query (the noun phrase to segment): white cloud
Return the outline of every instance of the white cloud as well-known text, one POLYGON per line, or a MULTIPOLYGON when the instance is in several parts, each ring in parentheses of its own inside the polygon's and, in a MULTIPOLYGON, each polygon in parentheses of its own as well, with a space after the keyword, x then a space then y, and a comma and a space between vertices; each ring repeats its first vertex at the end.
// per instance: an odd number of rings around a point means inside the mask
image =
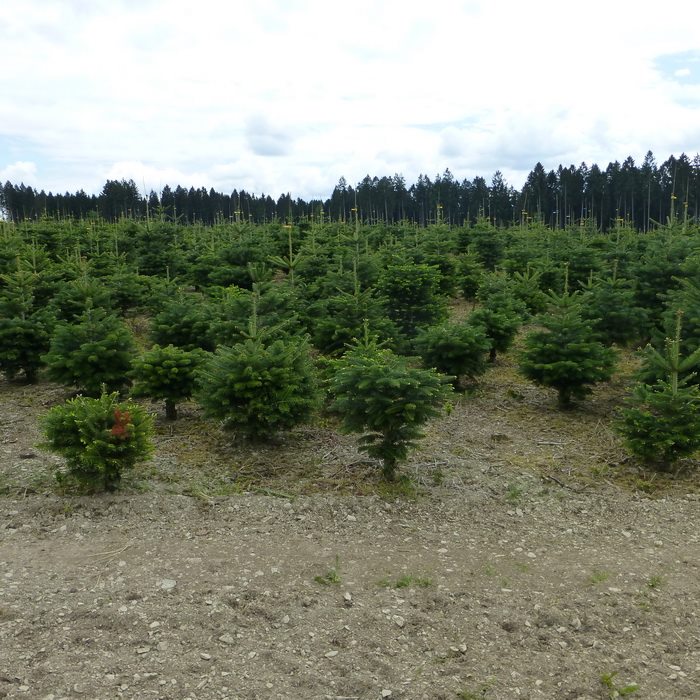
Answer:
POLYGON ((14 184, 19 184, 23 182, 27 185, 36 181, 37 167, 34 162, 24 161, 18 161, 8 165, 0 170, 0 184, 10 181, 14 184))
POLYGON ((409 182, 421 172, 431 176, 449 167, 456 177, 490 176, 498 169, 521 181, 538 160, 548 168, 561 164, 639 158, 650 148, 663 160, 673 151, 696 152, 700 106, 698 96, 655 68, 656 56, 693 50, 697 43, 694 23, 677 21, 696 12, 692 0, 669 0, 661 13, 651 0, 607 2, 592 0, 578 12, 555 0, 486 2, 436 0, 427 4, 358 0, 350 6, 319 0, 261 0, 255 3, 203 0, 195 5, 186 0, 24 0, 21 11, 0 2, 0 61, 22 68, 0 74, 0 145, 6 140, 14 145, 5 162, 37 162, 39 169, 27 174, 40 189, 99 191, 106 178, 128 177, 155 189, 162 183, 305 196, 327 196, 341 175, 354 183, 368 173, 379 176, 402 172, 409 182))

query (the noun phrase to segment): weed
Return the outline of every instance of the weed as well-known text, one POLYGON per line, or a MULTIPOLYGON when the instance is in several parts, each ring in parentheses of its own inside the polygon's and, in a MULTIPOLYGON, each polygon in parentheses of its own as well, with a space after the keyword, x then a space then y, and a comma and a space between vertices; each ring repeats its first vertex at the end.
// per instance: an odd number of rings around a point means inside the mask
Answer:
POLYGON ((405 575, 396 580, 394 587, 397 588, 405 588, 416 587, 425 588, 432 585, 432 580, 428 578, 416 577, 409 575, 405 575))
POLYGON ((615 677, 619 674, 616 670, 615 672, 605 673, 601 674, 600 679, 601 684, 606 688, 610 699, 627 696, 631 695, 639 690, 638 684, 633 683, 623 686, 617 686, 615 682, 615 677))
POLYGON ((649 578, 647 582, 647 586, 652 589, 656 589, 660 587, 663 583, 663 576, 659 575, 654 575, 649 578))
POLYGON ((318 575, 314 577, 314 581, 319 584, 324 586, 335 585, 339 585, 341 582, 341 578, 339 572, 340 567, 339 562, 339 556, 335 555, 335 566, 322 575, 318 575))
POLYGON ((418 491, 413 481, 406 475, 401 475, 394 481, 384 481, 377 484, 377 492, 379 496, 391 501, 396 498, 402 498, 408 500, 415 500, 418 495, 418 491))
POLYGON ((433 583, 431 579, 426 577, 420 577, 407 574, 393 580, 388 577, 385 577, 377 582, 378 586, 386 588, 394 588, 399 589, 415 587, 424 588, 430 587, 433 583))
POLYGON ((431 476, 433 485, 438 487, 444 483, 445 476, 442 470, 438 468, 433 472, 431 476))
POLYGON ((484 700, 493 683, 492 679, 476 685, 473 689, 459 691, 456 697, 460 700, 484 700))
POLYGON ((592 476, 602 478, 609 476, 611 470, 608 464, 604 464, 602 465, 593 465, 590 469, 592 476))
POLYGON ((485 575, 489 576, 493 576, 497 573, 495 568, 492 564, 488 563, 486 563, 483 567, 483 571, 485 575))
POLYGON ((595 570, 590 576, 588 580, 590 585, 595 585, 604 582, 610 578, 610 573, 602 570, 595 570))
POLYGON ((636 478, 633 482, 634 487, 638 490, 648 494, 650 494, 656 491, 657 487, 653 480, 649 480, 641 478, 636 478))
POLYGON ((523 489, 521 485, 514 483, 510 483, 508 487, 505 497, 506 501, 512 504, 516 504, 520 502, 523 494, 523 489))

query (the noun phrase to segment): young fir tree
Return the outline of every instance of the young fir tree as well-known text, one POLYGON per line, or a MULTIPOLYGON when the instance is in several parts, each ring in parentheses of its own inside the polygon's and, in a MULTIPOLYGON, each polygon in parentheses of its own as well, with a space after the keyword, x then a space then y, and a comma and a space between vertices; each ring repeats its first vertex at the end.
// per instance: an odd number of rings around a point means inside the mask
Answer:
MULTIPOLYGON (((691 356, 700 346, 700 281, 696 279, 684 279, 679 281, 680 287, 669 295, 667 301, 667 308, 663 315, 663 327, 666 332, 666 337, 674 337, 678 318, 681 318, 680 345, 680 355, 685 356, 691 356)), ((648 365, 645 380, 648 381, 654 374, 653 365, 648 365)), ((696 384, 700 382, 700 376, 696 373, 694 377, 688 378, 690 382, 696 384)), ((655 340, 656 347, 662 347, 666 340, 661 341, 657 334, 655 340)), ((680 376, 686 376, 689 370, 684 370, 680 376)))
POLYGON ((123 470, 131 468, 138 462, 146 460, 153 452, 152 438, 153 432, 152 418, 142 407, 130 402, 119 403, 118 393, 103 393, 99 398, 77 397, 51 409, 43 418, 43 427, 46 437, 45 448, 65 458, 70 474, 82 483, 97 488, 113 490, 121 479, 123 470))
POLYGON ((462 378, 472 381, 486 371, 487 357, 491 347, 491 342, 487 337, 483 327, 466 323, 457 323, 447 322, 440 325, 430 327, 422 331, 416 339, 415 346, 425 365, 453 378, 453 385, 457 388, 462 378))
POLYGON ((212 352, 215 348, 214 329, 216 321, 216 311, 211 304, 197 296, 182 294, 166 303, 163 309, 155 315, 151 327, 151 338, 154 343, 163 346, 171 344, 188 351, 199 349, 212 352))
POLYGON ((330 298, 314 303, 311 308, 312 339, 314 346, 327 355, 341 355, 356 338, 361 337, 366 322, 371 332, 376 334, 382 341, 388 341, 397 335, 397 329, 393 322, 386 317, 386 309, 384 303, 375 297, 372 290, 358 291, 354 293, 340 292, 330 298))
POLYGON ((481 306, 472 312, 467 319, 470 325, 483 328, 484 332, 491 343, 489 354, 489 362, 495 362, 498 353, 505 353, 511 347, 527 313, 525 304, 514 296, 512 292, 512 282, 507 275, 500 273, 492 273, 484 277, 478 296, 481 306))
POLYGON ((27 383, 35 383, 39 369, 42 365, 42 355, 48 350, 50 333, 54 323, 53 317, 48 311, 35 308, 34 287, 37 276, 29 271, 19 269, 12 273, 0 275, 0 281, 4 284, 0 289, 0 371, 4 372, 8 379, 14 379, 18 373, 23 372, 27 383))
POLYGON ((411 368, 406 359, 378 346, 365 329, 365 336, 341 358, 335 361, 335 372, 330 383, 330 393, 335 398, 331 408, 341 416, 343 431, 364 433, 360 439, 361 449, 374 458, 382 460, 384 478, 391 481, 395 479, 397 465, 403 461, 422 435, 421 427, 430 418, 438 415, 450 392, 447 379, 433 370, 411 368))
POLYGON ((258 330, 256 309, 254 305, 248 336, 244 341, 230 347, 222 346, 198 371, 198 388, 194 394, 207 415, 222 420, 226 429, 235 430, 252 441, 272 437, 280 431, 287 430, 308 420, 319 403, 315 371, 306 340, 299 338, 281 338, 269 340, 266 332, 258 330))
POLYGON ((98 396, 105 386, 108 391, 120 391, 128 382, 128 376, 135 350, 134 338, 121 320, 102 309, 88 309, 72 324, 58 324, 52 337, 49 351, 43 358, 47 365, 49 379, 63 384, 76 386, 83 392, 91 396, 98 396))
POLYGON ((641 338, 647 323, 647 316, 645 311, 636 305, 634 286, 632 282, 618 277, 614 268, 612 277, 595 279, 591 278, 585 287, 582 309, 583 317, 591 323, 600 340, 608 345, 616 344, 625 345, 641 338))
POLYGON ((444 319, 447 314, 446 300, 440 293, 440 273, 437 267, 423 264, 403 263, 388 266, 381 275, 378 284, 379 295, 386 301, 389 317, 397 326, 406 339, 413 339, 420 328, 436 323, 444 319))
POLYGON ((167 420, 177 420, 177 404, 190 398, 195 390, 196 370, 204 359, 204 353, 200 351, 186 351, 171 345, 164 347, 156 345, 135 361, 131 376, 134 382, 131 392, 134 397, 144 396, 164 400, 167 420))
POLYGON ((457 283, 463 296, 467 300, 474 300, 486 273, 486 272, 478 256, 470 251, 468 251, 460 256, 458 260, 457 273, 457 283))
POLYGON ((569 408, 573 399, 581 399, 591 392, 591 385, 609 379, 613 370, 615 358, 613 351, 602 344, 596 338, 590 322, 583 319, 578 298, 566 292, 562 295, 551 295, 554 302, 552 311, 540 317, 539 322, 543 328, 529 334, 525 340, 525 349, 521 356, 519 368, 523 375, 537 384, 557 390, 559 407, 569 408))
POLYGON ((76 279, 70 280, 60 286, 51 302, 51 306, 58 320, 62 321, 73 322, 89 308, 102 308, 106 310, 111 310, 112 304, 108 288, 99 280, 84 275, 76 279))
POLYGON ((631 452, 649 465, 662 470, 668 470, 679 458, 691 455, 700 448, 700 387, 687 384, 688 373, 700 364, 700 348, 685 358, 681 357, 681 315, 679 311, 674 338, 667 341, 664 355, 651 347, 647 357, 657 373, 665 376, 651 385, 641 382, 636 385, 616 426, 631 452))

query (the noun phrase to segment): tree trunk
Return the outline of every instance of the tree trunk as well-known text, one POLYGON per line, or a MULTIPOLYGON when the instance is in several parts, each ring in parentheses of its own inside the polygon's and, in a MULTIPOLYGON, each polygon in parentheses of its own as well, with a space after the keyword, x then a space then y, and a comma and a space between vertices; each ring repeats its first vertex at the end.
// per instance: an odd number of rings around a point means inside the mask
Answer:
POLYGON ((175 403, 172 399, 165 399, 165 407, 166 419, 172 421, 177 420, 177 407, 175 403))

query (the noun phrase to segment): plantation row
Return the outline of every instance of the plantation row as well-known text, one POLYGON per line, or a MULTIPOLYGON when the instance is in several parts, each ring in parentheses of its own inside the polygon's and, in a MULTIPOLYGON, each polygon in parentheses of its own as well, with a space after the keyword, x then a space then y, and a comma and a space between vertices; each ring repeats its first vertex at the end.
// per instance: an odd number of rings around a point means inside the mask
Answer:
POLYGON ((420 434, 420 425, 440 411, 452 394, 473 384, 498 354, 508 352, 521 324, 536 322, 517 360, 521 373, 537 384, 555 389, 562 409, 585 397, 595 383, 609 380, 615 368, 615 346, 647 346, 640 376, 617 425, 634 455, 661 469, 700 447, 700 391, 694 371, 700 363, 700 229, 677 222, 643 236, 622 225, 606 235, 585 226, 553 231, 538 224, 502 230, 481 219, 472 227, 301 225, 185 227, 168 224, 43 222, 18 226, 2 224, 0 255, 0 369, 8 377, 35 381, 43 369, 47 378, 76 388, 84 395, 52 410, 44 421, 49 446, 66 457, 74 475, 112 487, 121 469, 148 455, 151 418, 133 402, 120 403, 118 392, 164 400, 167 418, 176 419, 178 403, 194 396, 207 414, 246 439, 262 439, 304 422, 320 409, 337 413, 345 430, 361 433, 362 448, 382 462, 384 475, 390 479, 420 434), (472 307, 464 319, 449 318, 450 301, 462 296, 472 307), (128 325, 149 328, 136 338, 128 325))

